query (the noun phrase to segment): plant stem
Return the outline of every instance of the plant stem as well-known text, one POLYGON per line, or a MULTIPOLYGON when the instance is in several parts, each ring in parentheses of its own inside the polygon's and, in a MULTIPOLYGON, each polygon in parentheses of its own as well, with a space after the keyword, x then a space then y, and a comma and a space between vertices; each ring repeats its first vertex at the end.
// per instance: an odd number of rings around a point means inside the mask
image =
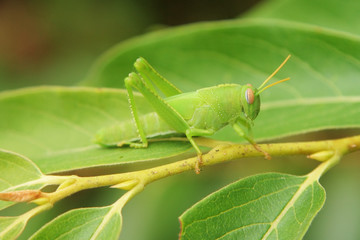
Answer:
MULTIPOLYGON (((71 176, 75 181, 68 186, 53 193, 46 194, 50 202, 53 203, 72 194, 81 190, 130 182, 133 186, 142 185, 136 193, 140 192, 144 186, 154 181, 173 175, 181 173, 186 171, 195 169, 198 160, 196 156, 188 159, 156 167, 148 169, 126 173, 89 177, 77 177, 71 176)), ((358 136, 350 137, 334 140, 304 142, 288 143, 266 144, 258 144, 259 147, 273 156, 280 155, 307 155, 311 157, 313 153, 325 153, 326 159, 334 159, 324 165, 323 173, 336 164, 344 154, 355 151, 360 149, 360 135, 358 136)), ((214 148, 209 153, 202 155, 203 162, 202 166, 207 166, 245 157, 264 156, 251 145, 234 144, 224 144, 214 148)), ((117 187, 128 190, 132 188, 120 187, 117 187)))
MULTIPOLYGON (((72 194, 82 190, 106 186, 110 186, 128 191, 113 204, 111 210, 102 224, 105 226, 114 214, 121 214, 121 210, 128 201, 144 189, 146 185, 160 179, 187 171, 196 169, 198 161, 198 157, 194 157, 164 165, 148 169, 126 173, 89 177, 47 175, 30 183, 30 186, 35 184, 58 184, 59 186, 55 192, 49 193, 42 192, 39 190, 23 190, 10 192, 11 201, 22 200, 25 195, 34 196, 24 201, 31 201, 41 205, 20 216, 0 234, 6 234, 14 228, 21 224, 25 224, 32 217, 52 207, 54 203, 72 194), (36 193, 40 193, 38 198, 36 193), (12 197, 11 193, 16 197, 12 197)), ((256 145, 266 152, 273 156, 280 155, 306 155, 311 158, 322 161, 308 176, 302 187, 293 197, 294 201, 299 197, 303 189, 319 179, 322 175, 339 162, 342 156, 350 152, 360 150, 360 135, 356 136, 333 140, 290 143, 262 144, 256 145)), ((263 152, 257 150, 253 145, 233 144, 202 138, 198 138, 198 143, 203 146, 216 146, 210 151, 202 156, 202 167, 242 158, 246 157, 263 156, 263 152)), ((93 240, 102 233, 99 229, 93 236, 93 240)))

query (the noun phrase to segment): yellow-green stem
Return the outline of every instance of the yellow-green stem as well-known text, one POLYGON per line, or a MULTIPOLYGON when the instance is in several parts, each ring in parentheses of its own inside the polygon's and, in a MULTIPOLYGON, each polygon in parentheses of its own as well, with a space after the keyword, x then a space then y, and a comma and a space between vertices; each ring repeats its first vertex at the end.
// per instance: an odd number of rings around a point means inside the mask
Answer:
MULTIPOLYGON (((75 179, 74 183, 53 193, 46 194, 51 204, 76 192, 87 189, 119 184, 119 183, 129 181, 136 181, 144 186, 152 182, 162 178, 195 169, 197 161, 197 157, 193 157, 188 159, 148 169, 133 172, 91 177, 78 177, 70 176, 75 179)), ((355 151, 360 149, 360 136, 356 136, 334 140, 291 143, 263 144, 259 144, 260 149, 261 148, 272 156, 281 155, 300 155, 302 154, 309 155, 320 152, 332 152, 340 158, 343 155, 349 152, 355 151)), ((216 164, 223 162, 246 157, 263 156, 263 154, 255 149, 252 145, 234 144, 233 145, 225 144, 214 148, 208 153, 203 155, 203 167, 216 164)), ((338 161, 334 161, 326 166, 325 172, 338 161)), ((211 144, 215 143, 212 140, 211 144)))

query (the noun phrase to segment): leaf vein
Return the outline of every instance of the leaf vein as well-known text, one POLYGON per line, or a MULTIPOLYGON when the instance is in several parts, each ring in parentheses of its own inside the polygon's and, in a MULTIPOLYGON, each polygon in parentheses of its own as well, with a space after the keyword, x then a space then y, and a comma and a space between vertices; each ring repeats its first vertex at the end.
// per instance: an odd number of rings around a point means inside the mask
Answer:
POLYGON ((224 211, 222 211, 217 214, 203 219, 199 219, 188 224, 187 227, 189 227, 192 225, 197 223, 206 221, 213 218, 217 217, 230 211, 239 208, 241 208, 247 205, 255 202, 267 197, 271 196, 295 187, 297 187, 300 185, 291 185, 268 194, 262 195, 261 196, 257 198, 240 205, 232 207, 224 211))

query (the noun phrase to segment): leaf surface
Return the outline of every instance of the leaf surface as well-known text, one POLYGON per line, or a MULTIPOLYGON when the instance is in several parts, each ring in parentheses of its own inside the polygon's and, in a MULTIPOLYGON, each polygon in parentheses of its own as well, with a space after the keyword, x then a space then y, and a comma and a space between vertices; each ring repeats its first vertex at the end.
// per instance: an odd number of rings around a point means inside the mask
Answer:
POLYGON ((357 13, 360 11, 360 3, 356 0, 349 0, 342 2, 340 8, 339 1, 335 0, 268 0, 262 2, 253 9, 252 9, 245 14, 245 17, 252 17, 276 19, 308 23, 325 27, 332 28, 360 35, 360 20, 357 13))
MULTIPOLYGON (((255 140, 268 140, 285 136, 324 129, 343 128, 360 128, 360 106, 359 90, 356 86, 360 73, 360 39, 354 36, 307 25, 277 21, 247 20, 197 24, 161 31, 130 40, 110 50, 100 58, 90 73, 87 82, 90 86, 123 87, 122 79, 133 69, 132 65, 137 56, 143 56, 163 75, 185 92, 194 91, 200 88, 225 83, 253 84, 258 87, 288 55, 292 53, 292 58, 275 77, 273 81, 291 76, 291 81, 280 84, 263 92, 261 97, 262 107, 253 129, 255 140)), ((0 111, 4 114, 0 121, 0 130, 4 134, 0 141, 0 147, 21 153, 31 158, 44 173, 63 171, 79 168, 126 163, 142 160, 150 160, 177 155, 191 149, 190 144, 182 142, 164 142, 151 144, 148 149, 115 148, 111 149, 101 148, 91 142, 98 129, 123 121, 129 121, 131 116, 125 91, 113 89, 45 87, 6 92, 0 95, 0 111)), ((244 141, 228 126, 213 135, 216 139, 239 142, 244 141)), ((138 95, 136 99, 141 113, 153 111, 146 100, 138 95)), ((215 96, 221 101, 227 97, 223 96, 215 96)))
POLYGON ((100 239, 117 239, 121 229, 122 222, 121 215, 117 212, 113 212, 111 207, 103 207, 101 208, 89 208, 77 209, 66 212, 48 223, 37 232, 30 238, 31 240, 42 239, 93 239, 91 240, 100 239))
POLYGON ((17 236, 22 232, 25 227, 26 223, 28 219, 27 219, 20 217, 0 217, 0 239, 8 239, 8 240, 12 239, 16 239, 17 236))
POLYGON ((323 188, 316 179, 306 176, 302 177, 284 174, 274 173, 267 173, 253 176, 240 180, 221 189, 205 198, 189 209, 180 217, 181 227, 181 239, 285 239, 301 239, 305 233, 313 219, 323 205, 325 200, 325 192, 323 188))
MULTIPOLYGON (((145 149, 119 148, 103 148, 93 142, 94 136, 99 129, 124 121, 131 120, 130 112, 126 93, 122 90, 89 88, 41 87, 6 92, 0 95, 0 111, 5 113, 0 120, 0 130, 2 134, 0 141, 0 146, 25 155, 31 158, 43 172, 47 173, 103 165, 107 165, 162 158, 171 156, 185 152, 191 148, 190 143, 163 142, 150 144, 149 148, 145 149)), ((141 96, 136 99, 139 104, 139 111, 144 114, 152 109, 141 96)))

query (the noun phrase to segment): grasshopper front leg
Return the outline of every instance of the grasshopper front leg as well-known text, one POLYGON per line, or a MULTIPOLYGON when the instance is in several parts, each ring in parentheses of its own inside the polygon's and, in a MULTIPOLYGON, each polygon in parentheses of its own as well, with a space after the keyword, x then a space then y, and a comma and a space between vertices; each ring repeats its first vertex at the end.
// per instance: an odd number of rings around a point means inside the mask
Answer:
POLYGON ((269 160, 271 159, 271 156, 265 151, 261 149, 253 139, 251 135, 251 129, 248 125, 248 129, 250 134, 246 134, 242 127, 240 126, 239 121, 232 124, 233 129, 237 132, 238 135, 244 138, 258 151, 264 154, 265 158, 269 160))

